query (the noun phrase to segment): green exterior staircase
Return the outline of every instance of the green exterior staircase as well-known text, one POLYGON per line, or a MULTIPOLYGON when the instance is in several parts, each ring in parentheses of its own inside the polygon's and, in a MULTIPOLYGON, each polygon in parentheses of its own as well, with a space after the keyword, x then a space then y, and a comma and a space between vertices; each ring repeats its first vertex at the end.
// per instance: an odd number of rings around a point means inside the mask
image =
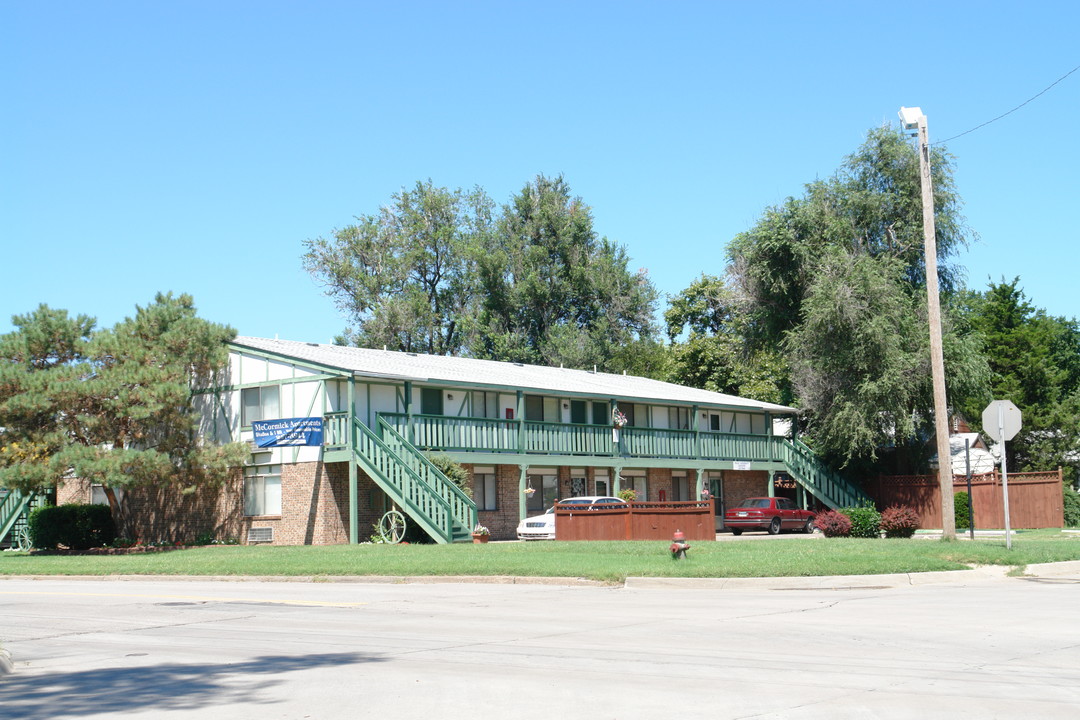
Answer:
POLYGON ((353 417, 353 452, 355 462, 390 498, 396 505, 440 544, 469 541, 477 519, 476 504, 458 488, 415 447, 380 418, 379 427, 381 437, 353 417))
POLYGON ((37 507, 48 503, 48 494, 35 491, 24 493, 18 490, 0 488, 0 546, 7 544, 15 546, 18 533, 26 526, 30 510, 37 507))
POLYGON ((808 491, 832 509, 860 506, 865 502, 872 502, 869 496, 856 486, 824 464, 809 447, 797 439, 777 438, 776 448, 778 457, 787 467, 790 475, 808 491))

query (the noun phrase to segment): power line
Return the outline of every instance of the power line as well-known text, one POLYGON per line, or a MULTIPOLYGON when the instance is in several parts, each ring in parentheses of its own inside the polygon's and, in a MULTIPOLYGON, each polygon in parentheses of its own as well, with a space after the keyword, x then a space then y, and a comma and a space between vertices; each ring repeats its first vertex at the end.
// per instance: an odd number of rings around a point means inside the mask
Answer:
POLYGON ((1038 93, 1024 102, 1008 111, 990 120, 968 130, 964 132, 941 141, 937 141, 931 144, 936 145, 945 143, 968 134, 999 120, 1018 110, 1044 94, 1056 85, 1075 72, 1080 69, 1080 64, 1055 81, 1038 93))

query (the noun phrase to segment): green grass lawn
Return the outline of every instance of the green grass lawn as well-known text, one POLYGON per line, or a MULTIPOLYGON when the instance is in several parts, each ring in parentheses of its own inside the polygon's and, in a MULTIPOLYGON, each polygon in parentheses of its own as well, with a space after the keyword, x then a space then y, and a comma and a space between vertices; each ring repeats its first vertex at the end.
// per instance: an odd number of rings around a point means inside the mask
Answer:
POLYGON ((366 576, 489 575, 575 577, 617 582, 629 576, 672 577, 748 577, 880 574, 965 569, 973 565, 997 565, 1021 567, 1028 564, 1080 559, 1080 536, 1053 531, 1027 531, 1014 537, 1012 551, 1006 549, 1004 537, 948 542, 937 540, 784 539, 759 542, 695 542, 686 561, 672 561, 666 542, 564 542, 465 544, 454 545, 218 546, 180 549, 135 555, 59 555, 0 552, 0 575, 144 575, 366 576))

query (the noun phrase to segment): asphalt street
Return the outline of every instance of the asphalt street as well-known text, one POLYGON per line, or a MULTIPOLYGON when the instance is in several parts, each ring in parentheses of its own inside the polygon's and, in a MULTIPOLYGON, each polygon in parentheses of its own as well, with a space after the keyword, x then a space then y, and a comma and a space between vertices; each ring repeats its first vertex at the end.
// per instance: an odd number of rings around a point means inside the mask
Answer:
POLYGON ((441 718, 502 718, 555 720, 625 718, 1076 718, 1080 712, 1080 631, 1070 613, 1080 603, 1080 563, 1046 567, 1039 577, 1011 578, 994 571, 914 576, 669 583, 639 580, 620 585, 227 581, 144 579, 0 579, 0 641, 11 659, 12 672, 0 675, 0 717, 21 720, 76 718, 441 718))

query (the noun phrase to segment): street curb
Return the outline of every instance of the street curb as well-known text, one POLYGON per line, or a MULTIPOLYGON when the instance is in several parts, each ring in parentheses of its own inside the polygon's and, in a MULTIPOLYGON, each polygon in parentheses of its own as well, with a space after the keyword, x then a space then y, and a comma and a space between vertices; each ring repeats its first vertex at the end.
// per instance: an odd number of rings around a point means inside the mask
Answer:
POLYGON ((224 576, 182 575, 0 575, 0 580, 24 580, 113 581, 118 582, 133 581, 198 582, 248 582, 313 583, 396 584, 457 584, 559 586, 590 586, 601 587, 622 586, 620 582, 596 580, 576 577, 512 576, 367 576, 361 575, 339 576, 251 576, 229 575, 224 576))
POLYGON ((0 648, 0 676, 13 672, 14 666, 9 651, 0 648))
MULTIPOLYGON (((604 581, 575 577, 512 576, 267 576, 131 575, 0 575, 0 580, 57 580, 80 581, 249 582, 392 584, 436 585, 446 584, 513 585, 580 587, 624 587, 630 589, 697 589, 720 590, 755 589, 776 590, 821 590, 882 589, 942 584, 963 584, 1008 578, 1013 567, 993 565, 963 570, 873 575, 727 578, 628 577, 624 582, 604 581)), ((1080 580, 1080 560, 1027 565, 1021 577, 1029 578, 1057 578, 1072 577, 1080 580)))

